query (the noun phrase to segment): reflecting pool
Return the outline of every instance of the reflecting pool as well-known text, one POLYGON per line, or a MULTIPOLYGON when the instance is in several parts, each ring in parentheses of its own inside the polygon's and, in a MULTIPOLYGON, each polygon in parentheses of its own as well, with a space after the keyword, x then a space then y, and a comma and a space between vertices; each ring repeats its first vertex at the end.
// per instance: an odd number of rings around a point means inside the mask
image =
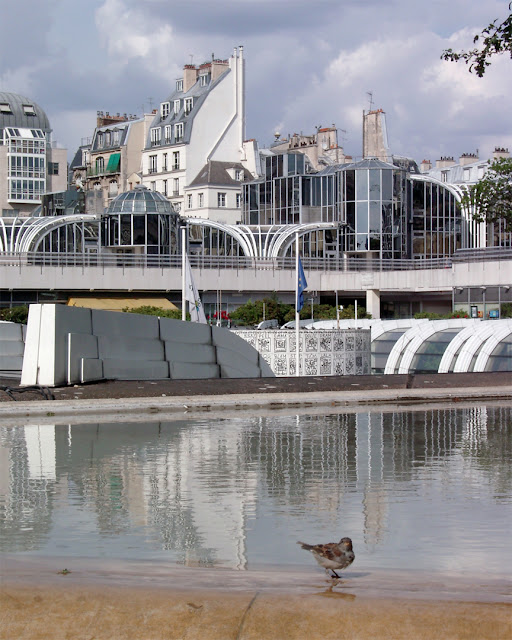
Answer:
POLYGON ((512 568, 510 536, 512 529, 512 408, 508 406, 479 406, 417 411, 344 413, 320 416, 287 416, 255 417, 243 413, 234 418, 178 419, 166 422, 0 426, 0 551, 6 554, 152 560, 186 565, 249 569, 264 565, 283 566, 316 565, 310 555, 300 549, 295 541, 328 542, 350 535, 356 554, 354 570, 376 567, 425 571, 451 571, 461 574, 502 575, 512 568))

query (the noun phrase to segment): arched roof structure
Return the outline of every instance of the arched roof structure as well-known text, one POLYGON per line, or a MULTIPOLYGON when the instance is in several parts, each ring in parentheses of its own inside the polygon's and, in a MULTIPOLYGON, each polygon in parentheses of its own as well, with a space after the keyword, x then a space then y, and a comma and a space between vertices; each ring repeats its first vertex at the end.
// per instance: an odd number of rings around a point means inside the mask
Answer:
MULTIPOLYGON (((477 372, 492 371, 499 371, 501 370, 508 371, 512 370, 512 319, 500 321, 500 325, 484 343, 476 360, 473 371, 477 372), (500 360, 506 357, 509 366, 504 368, 492 366, 494 359, 500 360), (502 352, 506 350, 510 352, 506 356, 502 352)), ((508 364, 504 361, 503 364, 508 364)))

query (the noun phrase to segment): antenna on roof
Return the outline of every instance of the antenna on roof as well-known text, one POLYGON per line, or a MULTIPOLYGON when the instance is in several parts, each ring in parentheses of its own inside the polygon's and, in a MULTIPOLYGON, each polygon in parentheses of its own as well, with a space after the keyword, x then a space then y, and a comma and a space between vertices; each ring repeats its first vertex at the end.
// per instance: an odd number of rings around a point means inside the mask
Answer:
POLYGON ((190 63, 192 66, 193 62, 193 54, 189 54, 190 58, 190 63))
POLYGON ((369 98, 369 104, 370 102, 369 109, 371 112, 373 109, 373 92, 371 91, 367 91, 369 92, 366 92, 369 98))
POLYGON ((148 99, 149 104, 149 108, 150 112, 152 111, 153 99, 154 98, 150 97, 148 99))

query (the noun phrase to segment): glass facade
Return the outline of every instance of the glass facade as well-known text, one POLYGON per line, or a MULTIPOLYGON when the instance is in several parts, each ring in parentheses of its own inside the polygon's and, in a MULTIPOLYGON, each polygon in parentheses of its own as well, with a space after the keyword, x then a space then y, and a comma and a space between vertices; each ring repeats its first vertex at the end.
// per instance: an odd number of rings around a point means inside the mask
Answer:
POLYGON ((413 179, 405 168, 373 159, 366 159, 354 164, 331 166, 317 173, 307 173, 303 153, 284 153, 264 157, 264 178, 243 185, 244 197, 242 219, 244 224, 261 226, 318 223, 340 223, 340 231, 336 243, 337 250, 358 257, 368 256, 385 259, 434 258, 448 256, 462 246, 462 215, 454 195, 445 186, 413 179))

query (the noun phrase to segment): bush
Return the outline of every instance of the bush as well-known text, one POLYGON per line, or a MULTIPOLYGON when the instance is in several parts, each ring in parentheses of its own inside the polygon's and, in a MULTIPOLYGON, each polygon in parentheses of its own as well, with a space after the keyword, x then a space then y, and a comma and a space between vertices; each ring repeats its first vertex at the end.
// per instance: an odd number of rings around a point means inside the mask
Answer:
POLYGON ((501 308, 501 318, 512 318, 512 303, 502 303, 501 308))
POLYGON ((26 324, 28 319, 28 306, 24 305, 8 308, 0 309, 0 320, 13 322, 21 324, 26 324))
MULTIPOLYGON (((123 312, 130 313, 135 313, 145 315, 149 315, 162 317, 181 320, 182 314, 180 309, 165 309, 153 306, 145 305, 138 307, 134 308, 130 308, 126 307, 122 309, 123 312)), ((190 316, 187 312, 187 320, 190 320, 190 316)))
POLYGON ((445 314, 441 314, 433 312, 419 312, 414 314, 414 319, 421 319, 438 320, 442 319, 463 318, 469 318, 469 315, 465 312, 460 310, 445 314))

